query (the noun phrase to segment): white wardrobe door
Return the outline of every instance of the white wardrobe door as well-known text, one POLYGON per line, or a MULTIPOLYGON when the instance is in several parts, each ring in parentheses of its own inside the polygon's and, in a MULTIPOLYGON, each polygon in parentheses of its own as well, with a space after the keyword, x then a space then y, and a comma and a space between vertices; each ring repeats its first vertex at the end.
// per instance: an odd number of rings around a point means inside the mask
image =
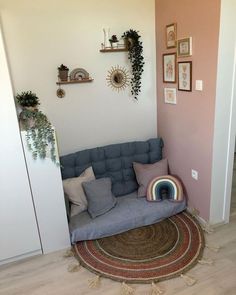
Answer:
POLYGON ((6 58, 1 30, 0 27, 0 116, 0 263, 4 260, 17 258, 17 256, 26 255, 36 251, 37 252, 41 250, 41 246, 38 231, 27 172, 18 124, 13 96, 6 58))

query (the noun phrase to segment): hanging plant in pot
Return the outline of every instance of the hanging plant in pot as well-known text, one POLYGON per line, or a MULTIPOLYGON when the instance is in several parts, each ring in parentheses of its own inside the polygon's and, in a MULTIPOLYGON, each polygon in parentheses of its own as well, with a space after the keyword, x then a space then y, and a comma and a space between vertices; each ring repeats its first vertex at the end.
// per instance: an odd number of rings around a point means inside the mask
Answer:
POLYGON ((26 131, 26 140, 28 148, 32 153, 34 159, 40 158, 45 159, 47 155, 47 151, 50 150, 50 156, 52 161, 56 163, 56 156, 55 141, 54 130, 50 122, 45 114, 38 110, 39 103, 39 99, 35 94, 30 91, 26 91, 16 95, 16 99, 22 110, 19 116, 21 129, 26 131))
POLYGON ((132 70, 131 87, 131 93, 134 97, 137 101, 138 100, 138 96, 141 90, 141 80, 143 71, 144 64, 145 64, 143 56, 143 46, 141 41, 139 40, 141 36, 138 33, 140 32, 131 29, 123 33, 122 38, 124 38, 128 51, 128 57, 131 63, 132 70))

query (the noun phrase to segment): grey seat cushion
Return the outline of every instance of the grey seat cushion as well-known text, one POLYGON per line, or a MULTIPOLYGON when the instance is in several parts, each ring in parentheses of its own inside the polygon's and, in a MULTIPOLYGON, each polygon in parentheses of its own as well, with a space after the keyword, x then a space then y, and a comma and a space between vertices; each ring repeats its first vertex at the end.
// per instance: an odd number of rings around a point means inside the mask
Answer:
POLYGON ((137 192, 134 193, 117 198, 117 203, 115 207, 106 213, 93 219, 90 216, 87 211, 83 212, 78 215, 71 218, 69 225, 72 243, 79 241, 96 239, 113 235, 138 227, 152 224, 185 210, 186 205, 185 201, 177 203, 170 202, 166 200, 157 203, 153 202, 149 202, 144 198, 137 198, 137 192))
POLYGON ((79 176, 84 170, 91 166, 92 166, 96 179, 107 177, 111 178, 112 182, 112 191, 115 196, 122 196, 133 192, 137 190, 138 186, 133 168, 133 162, 138 162, 144 164, 149 164, 154 163, 162 159, 162 154, 163 142, 161 138, 154 138, 147 141, 140 141, 116 144, 80 151, 75 153, 60 157, 60 161, 62 166, 61 170, 63 179, 71 178, 79 176))

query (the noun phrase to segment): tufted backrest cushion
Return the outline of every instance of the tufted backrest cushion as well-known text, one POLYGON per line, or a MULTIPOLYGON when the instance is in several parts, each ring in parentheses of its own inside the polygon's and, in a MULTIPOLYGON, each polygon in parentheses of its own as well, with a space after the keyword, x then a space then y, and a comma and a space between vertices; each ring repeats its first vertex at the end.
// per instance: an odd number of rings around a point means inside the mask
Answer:
POLYGON ((163 142, 161 138, 157 138, 146 141, 139 141, 119 144, 115 144, 81 151, 60 157, 60 161, 62 166, 61 170, 63 179, 75 177, 79 176, 84 170, 90 166, 92 166, 96 178, 110 177, 112 181, 112 190, 115 196, 120 196, 134 192, 138 187, 133 168, 133 162, 137 162, 147 164, 156 162, 162 159, 162 154, 163 142))

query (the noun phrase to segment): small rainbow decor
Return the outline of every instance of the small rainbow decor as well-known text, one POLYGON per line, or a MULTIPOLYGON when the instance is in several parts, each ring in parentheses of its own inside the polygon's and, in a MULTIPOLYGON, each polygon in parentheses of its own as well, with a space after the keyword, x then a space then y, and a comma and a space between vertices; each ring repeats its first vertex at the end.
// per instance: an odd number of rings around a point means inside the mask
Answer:
POLYGON ((162 176, 156 177, 150 181, 150 182, 147 189, 147 200, 150 201, 161 201, 164 199, 168 199, 169 201, 180 202, 178 201, 183 201, 183 191, 181 183, 178 179, 173 176, 169 175, 164 175, 166 176, 162 176))

